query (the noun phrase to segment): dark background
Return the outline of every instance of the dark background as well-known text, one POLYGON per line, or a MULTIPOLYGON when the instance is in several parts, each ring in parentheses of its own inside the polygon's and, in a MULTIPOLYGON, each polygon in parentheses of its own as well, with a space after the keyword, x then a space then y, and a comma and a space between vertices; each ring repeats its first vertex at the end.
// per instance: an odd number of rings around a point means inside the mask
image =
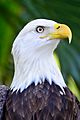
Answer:
POLYGON ((68 25, 71 29, 73 34, 72 42, 69 46, 68 42, 61 42, 56 51, 56 60, 57 60, 60 67, 63 75, 66 82, 69 87, 78 98, 80 101, 80 0, 0 0, 0 84, 3 84, 10 85, 13 75, 13 61, 10 51, 11 53, 12 44, 19 31, 21 30, 26 23, 36 18, 44 18, 51 19, 60 23, 64 23, 68 25))

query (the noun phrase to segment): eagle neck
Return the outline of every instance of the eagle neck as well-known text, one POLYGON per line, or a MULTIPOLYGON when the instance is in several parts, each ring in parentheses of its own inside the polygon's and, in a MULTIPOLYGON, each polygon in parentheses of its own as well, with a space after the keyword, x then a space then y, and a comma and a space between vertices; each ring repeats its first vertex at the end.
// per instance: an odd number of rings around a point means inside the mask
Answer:
POLYGON ((63 78, 61 73, 55 61, 53 54, 54 53, 50 51, 46 52, 46 50, 42 52, 37 54, 37 52, 33 51, 34 52, 30 52, 29 56, 28 56, 25 58, 23 58, 23 57, 17 60, 15 60, 15 71, 13 79, 11 86, 11 88, 13 91, 20 90, 21 92, 25 89, 26 89, 33 83, 35 83, 35 86, 40 83, 40 84, 45 81, 45 78, 49 83, 51 86, 52 82, 53 82, 58 85, 63 89, 63 87, 67 86, 66 85, 63 78))

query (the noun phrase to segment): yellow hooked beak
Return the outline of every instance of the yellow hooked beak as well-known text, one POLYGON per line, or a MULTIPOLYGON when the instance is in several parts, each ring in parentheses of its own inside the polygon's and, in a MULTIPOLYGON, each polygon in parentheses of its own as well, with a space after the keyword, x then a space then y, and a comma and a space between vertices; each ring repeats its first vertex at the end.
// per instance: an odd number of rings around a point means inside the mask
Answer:
POLYGON ((68 26, 64 24, 60 24, 56 23, 57 24, 53 24, 55 25, 53 26, 55 30, 53 30, 55 31, 48 34, 46 36, 42 36, 39 38, 44 38, 49 37, 49 40, 58 39, 63 39, 68 38, 69 39, 69 43, 71 43, 72 35, 72 33, 69 27, 68 26))
POLYGON ((51 39, 63 39, 68 38, 69 39, 69 43, 71 43, 72 35, 72 33, 70 29, 67 25, 63 24, 56 24, 54 25, 55 31, 51 33, 50 34, 51 39))

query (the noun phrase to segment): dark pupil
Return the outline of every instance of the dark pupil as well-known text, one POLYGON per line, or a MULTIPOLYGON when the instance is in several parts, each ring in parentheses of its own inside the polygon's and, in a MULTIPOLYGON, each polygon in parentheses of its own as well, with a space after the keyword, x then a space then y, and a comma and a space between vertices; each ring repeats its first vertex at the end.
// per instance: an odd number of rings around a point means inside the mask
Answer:
POLYGON ((41 26, 38 26, 36 29, 37 32, 43 32, 44 30, 45 29, 41 26))
POLYGON ((39 31, 42 31, 42 28, 39 28, 39 31))

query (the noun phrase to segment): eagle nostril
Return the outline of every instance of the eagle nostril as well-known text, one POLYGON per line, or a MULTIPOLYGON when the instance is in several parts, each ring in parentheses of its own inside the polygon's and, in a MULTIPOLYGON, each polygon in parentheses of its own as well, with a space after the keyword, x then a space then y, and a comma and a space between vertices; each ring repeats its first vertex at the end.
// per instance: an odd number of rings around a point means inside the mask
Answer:
POLYGON ((61 27, 59 26, 55 29, 59 29, 61 27))

